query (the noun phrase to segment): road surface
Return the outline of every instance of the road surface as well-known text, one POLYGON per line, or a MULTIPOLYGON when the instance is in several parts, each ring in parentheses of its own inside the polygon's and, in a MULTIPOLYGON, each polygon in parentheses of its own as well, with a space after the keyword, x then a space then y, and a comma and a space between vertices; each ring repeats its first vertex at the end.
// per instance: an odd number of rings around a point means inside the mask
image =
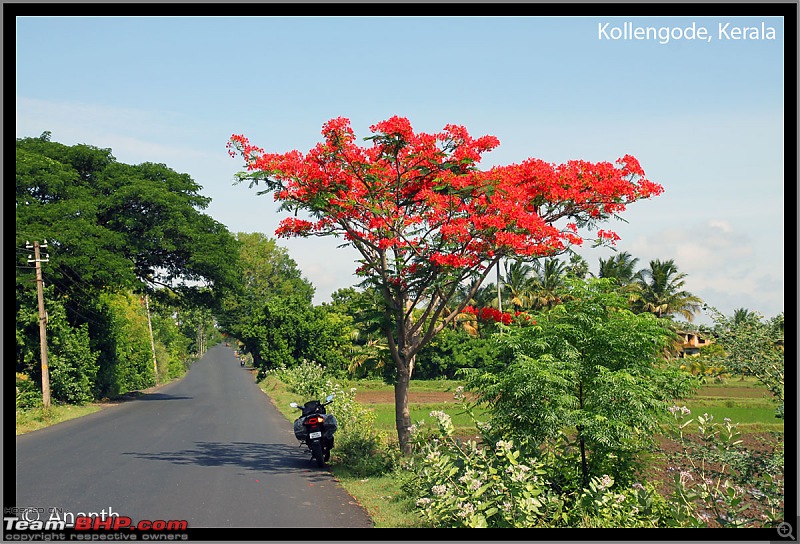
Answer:
MULTIPOLYGON (((252 374, 240 365, 231 348, 219 344, 193 365, 185 377, 154 392, 93 414, 16 437, 16 507, 53 508, 69 521, 69 515, 88 513, 128 516, 136 523, 141 520, 186 520, 189 528, 268 528, 291 527, 367 528, 373 526, 367 514, 325 469, 317 468, 293 435, 291 426, 254 382, 252 374)), ((262 533, 264 541, 274 539, 274 534, 262 533)))

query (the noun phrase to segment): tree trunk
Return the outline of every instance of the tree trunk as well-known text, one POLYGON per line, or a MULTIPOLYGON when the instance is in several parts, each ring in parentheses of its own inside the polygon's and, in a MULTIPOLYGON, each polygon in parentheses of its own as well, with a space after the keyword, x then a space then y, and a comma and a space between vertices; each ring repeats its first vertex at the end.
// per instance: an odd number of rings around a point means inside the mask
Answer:
MULTIPOLYGON (((585 440, 583 433, 583 425, 577 425, 577 430, 581 454, 582 482, 582 486, 584 489, 588 487, 589 473, 586 455, 585 440)), ((584 400, 582 382, 579 382, 579 405, 582 412, 584 405, 584 400)))
POLYGON ((582 486, 584 489, 588 487, 588 481, 589 477, 587 460, 586 456, 585 441, 584 437, 582 433, 583 427, 578 425, 579 440, 581 455, 582 477, 582 486))
POLYGON ((409 408, 408 398, 411 370, 412 366, 404 361, 403 367, 398 366, 397 371, 397 380, 395 386, 395 403, 396 423, 399 445, 402 454, 407 455, 411 453, 410 434, 411 420, 409 408))

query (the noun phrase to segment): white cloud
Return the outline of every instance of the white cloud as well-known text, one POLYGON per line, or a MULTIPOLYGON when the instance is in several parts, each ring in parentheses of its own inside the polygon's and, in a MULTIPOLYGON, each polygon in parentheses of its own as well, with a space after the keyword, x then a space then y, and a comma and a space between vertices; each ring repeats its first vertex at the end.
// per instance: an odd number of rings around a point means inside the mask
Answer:
POLYGON ((618 249, 639 258, 639 268, 647 267, 650 260, 655 259, 664 260, 673 258, 680 272, 687 274, 685 288, 728 316, 736 309, 742 307, 757 311, 767 316, 773 316, 784 310, 783 277, 783 254, 775 255, 766 242, 753 240, 743 231, 745 227, 723 219, 710 219, 704 222, 665 229, 651 234, 639 235, 627 245, 618 249))
MULTIPOLYGON (((111 149, 114 156, 121 162, 132 164, 147 162, 163 163, 177 170, 174 166, 178 160, 187 164, 207 157, 207 153, 195 147, 180 143, 186 141, 191 133, 191 126, 180 116, 166 112, 68 102, 52 101, 24 98, 17 98, 16 121, 16 137, 37 137, 45 131, 50 131, 52 140, 66 145, 85 144, 111 149)), ((220 155, 225 155, 222 149, 220 155)))

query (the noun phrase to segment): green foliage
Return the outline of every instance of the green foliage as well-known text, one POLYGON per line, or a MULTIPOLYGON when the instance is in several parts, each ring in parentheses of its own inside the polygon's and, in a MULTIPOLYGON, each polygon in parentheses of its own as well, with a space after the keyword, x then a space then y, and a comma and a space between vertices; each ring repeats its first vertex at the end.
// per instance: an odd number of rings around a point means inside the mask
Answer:
POLYGON ((542 477, 545 473, 540 463, 521 462, 519 451, 514 449, 512 442, 498 442, 493 448, 479 446, 475 441, 459 442, 447 434, 447 415, 431 413, 431 417, 435 417, 444 433, 426 433, 424 427, 417 425, 412 435, 413 455, 402 463, 405 474, 404 491, 416 499, 416 506, 423 519, 433 527, 468 527, 475 528, 498 527, 543 527, 557 525, 566 518, 563 500, 548 489, 547 481, 542 477))
POLYGON ((481 368, 490 364, 496 359, 496 344, 485 339, 472 336, 463 330, 443 329, 433 340, 422 349, 416 359, 415 373, 416 379, 453 379, 460 368, 481 368))
MULTIPOLYGON (((433 527, 641 528, 696 527, 775 527, 783 518, 783 451, 780 447, 769 457, 753 456, 739 449, 741 442, 736 425, 727 420, 718 425, 707 413, 697 418, 695 440, 687 440, 685 433, 694 420, 687 420, 688 409, 671 406, 669 412, 675 416, 675 433, 684 447, 683 452, 669 458, 675 464, 671 495, 662 495, 655 482, 633 481, 625 486, 608 474, 592 475, 585 487, 569 488, 560 485, 574 455, 567 450, 539 456, 509 440, 498 438, 497 430, 474 420, 482 436, 481 442, 464 441, 454 436, 450 415, 440 411, 429 413, 436 425, 419 422, 413 428, 413 456, 403 460, 400 476, 403 489, 426 524, 433 527), (748 517, 745 510, 755 506, 760 512, 760 518, 748 517)), ((471 413, 471 403, 462 407, 471 413)))
MULTIPOLYGON (((46 327, 48 358, 48 371, 52 400, 77 404, 82 404, 92 400, 98 366, 97 365, 98 353, 91 348, 87 325, 71 326, 67 319, 66 300, 56 297, 52 285, 44 289, 47 305, 47 320, 46 327)), ((35 290, 19 293, 17 312, 17 353, 16 370, 32 378, 31 383, 39 387, 39 397, 41 401, 41 361, 38 312, 31 305, 31 299, 35 299, 35 290)), ((26 406, 30 403, 22 402, 26 406)))
POLYGON ((43 402, 41 388, 24 373, 16 373, 16 410, 28 410, 42 406, 43 402))
POLYGON ((413 429, 413 456, 403 461, 403 490, 414 500, 421 516, 431 527, 522 528, 567 527, 656 527, 669 508, 652 485, 634 484, 630 487, 621 487, 608 475, 593 477, 584 490, 565 490, 555 484, 557 469, 542 458, 528 455, 511 440, 491 438, 492 433, 483 428, 482 444, 470 440, 464 441, 454 437, 450 416, 443 412, 431 412, 430 416, 437 423, 433 428, 420 421, 413 429))
POLYGON ((724 348, 717 342, 701 347, 697 355, 688 356, 684 358, 679 368, 688 372, 699 379, 700 383, 707 383, 711 380, 720 381, 724 375, 728 373, 727 369, 721 365, 721 361, 724 356, 724 348))
POLYGON ((376 430, 374 413, 355 401, 356 388, 346 388, 341 384, 332 380, 321 365, 312 362, 304 361, 293 367, 282 366, 270 371, 292 391, 299 396, 298 405, 314 399, 322 400, 329 394, 334 394, 334 401, 326 410, 337 418, 338 428, 335 437, 335 447, 331 454, 331 463, 346 466, 350 474, 364 477, 384 474, 391 471, 397 462, 399 452, 385 446, 388 440, 386 434, 376 430))
POLYGON ((346 368, 347 364, 342 354, 341 343, 343 341, 335 322, 329 320, 326 312, 301 298, 292 296, 274 296, 268 300, 260 310, 251 317, 246 326, 242 328, 239 338, 252 353, 254 362, 259 369, 259 380, 270 369, 280 366, 291 367, 298 365, 304 360, 311 360, 334 372, 346 368))
POLYGON ((325 311, 338 333, 338 344, 346 361, 346 369, 348 376, 355 378, 378 378, 386 380, 391 379, 394 369, 389 353, 389 349, 384 331, 390 322, 381 308, 382 300, 375 288, 367 288, 360 292, 353 288, 343 288, 332 293, 332 303, 323 303, 320 308, 325 311))
POLYGON ((181 332, 173 316, 169 307, 157 304, 151 304, 152 313, 151 318, 159 370, 159 382, 167 381, 181 376, 186 372, 190 358, 190 350, 191 340, 181 332))
POLYGON ((70 329, 57 336, 53 334, 53 351, 49 359, 49 373, 52 398, 63 402, 80 405, 93 400, 93 390, 98 369, 97 360, 99 354, 90 349, 90 342, 87 325, 83 324, 79 329, 70 329))
POLYGON ((140 299, 131 294, 115 293, 105 293, 100 297, 101 309, 108 317, 109 323, 108 336, 102 347, 97 384, 101 396, 113 397, 122 393, 144 389, 155 385, 155 380, 147 320, 140 299))
POLYGON ((656 259, 650 261, 648 268, 637 271, 635 284, 639 289, 634 295, 634 308, 638 311, 651 313, 659 317, 667 318, 678 313, 690 321, 700 311, 702 300, 684 289, 686 274, 679 272, 676 264, 673 259, 663 261, 656 259))
MULTIPOLYGON (((70 293, 105 287, 141 289, 157 283, 169 284, 176 280, 203 280, 221 291, 231 286, 236 263, 234 240, 225 227, 200 211, 211 201, 200 194, 200 187, 186 174, 180 174, 161 164, 146 163, 129 165, 117 162, 110 150, 82 144, 71 147, 39 138, 23 138, 16 141, 16 198, 17 244, 22 245, 26 239, 51 240, 53 244, 48 273, 62 289, 70 293)), ((186 293, 195 292, 196 287, 176 288, 186 293)))
POLYGON ((717 340, 724 350, 718 357, 719 364, 725 367, 730 372, 755 377, 771 391, 777 402, 776 417, 783 418, 784 412, 784 320, 783 313, 769 320, 764 321, 762 316, 756 313, 744 313, 740 311, 732 318, 728 318, 713 308, 709 310, 715 323, 714 331, 718 336, 717 340))
MULTIPOLYGON (((145 368, 152 368, 152 350, 140 347, 140 316, 119 305, 108 306, 104 293, 149 293, 153 302, 160 299, 174 309, 195 306, 216 307, 222 294, 235 288, 236 242, 224 226, 201 212, 211 201, 200 194, 201 188, 188 175, 178 173, 161 164, 145 163, 137 165, 119 164, 109 150, 83 144, 68 146, 50 140, 49 132, 37 138, 22 138, 16 140, 16 245, 21 249, 34 240, 49 242, 40 265, 45 282, 45 307, 50 319, 48 330, 53 396, 62 401, 85 402, 93 396, 112 395, 152 383, 145 368)), ((16 370, 41 383, 36 289, 27 249, 17 253, 16 296, 16 370)), ((163 349, 156 345, 164 375, 178 375, 187 357, 184 340, 173 337, 180 345, 164 342, 163 349)), ((208 330, 204 340, 212 340, 212 331, 208 330)))
POLYGON ((260 233, 240 233, 236 234, 240 268, 237 291, 229 293, 225 298, 219 320, 222 330, 241 341, 244 351, 251 354, 255 364, 263 373, 279 364, 291 365, 304 358, 326 363, 342 363, 333 360, 339 350, 320 350, 315 336, 322 336, 326 341, 334 343, 331 332, 332 328, 312 306, 314 287, 301 276, 301 272, 285 248, 279 247, 275 240, 260 233))
POLYGON ((535 449, 556 438, 567 428, 581 452, 582 487, 586 487, 591 476, 609 475, 622 485, 628 485, 639 454, 650 447, 669 401, 687 396, 691 389, 690 377, 677 369, 662 364, 661 353, 672 335, 668 323, 648 314, 634 315, 609 279, 597 279, 586 282, 572 279, 561 297, 564 302, 550 310, 533 316, 537 324, 533 327, 511 328, 496 338, 505 351, 496 366, 479 371, 465 372, 467 388, 489 407, 491 425, 497 432, 523 446, 535 449))

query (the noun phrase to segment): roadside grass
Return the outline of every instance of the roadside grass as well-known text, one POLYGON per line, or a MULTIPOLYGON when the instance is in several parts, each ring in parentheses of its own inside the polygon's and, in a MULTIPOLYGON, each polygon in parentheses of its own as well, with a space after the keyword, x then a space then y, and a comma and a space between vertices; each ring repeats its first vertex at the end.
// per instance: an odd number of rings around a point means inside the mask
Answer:
POLYGON ((101 410, 102 406, 95 404, 89 404, 81 406, 52 404, 49 408, 39 407, 27 410, 16 410, 16 435, 20 435, 57 424, 62 422, 87 415, 101 410))
POLYGON ((342 486, 367 512, 376 528, 416 528, 425 527, 415 508, 414 501, 406 496, 402 491, 400 481, 396 474, 390 474, 366 478, 352 475, 344 466, 334 465, 330 467, 334 476, 342 486))

